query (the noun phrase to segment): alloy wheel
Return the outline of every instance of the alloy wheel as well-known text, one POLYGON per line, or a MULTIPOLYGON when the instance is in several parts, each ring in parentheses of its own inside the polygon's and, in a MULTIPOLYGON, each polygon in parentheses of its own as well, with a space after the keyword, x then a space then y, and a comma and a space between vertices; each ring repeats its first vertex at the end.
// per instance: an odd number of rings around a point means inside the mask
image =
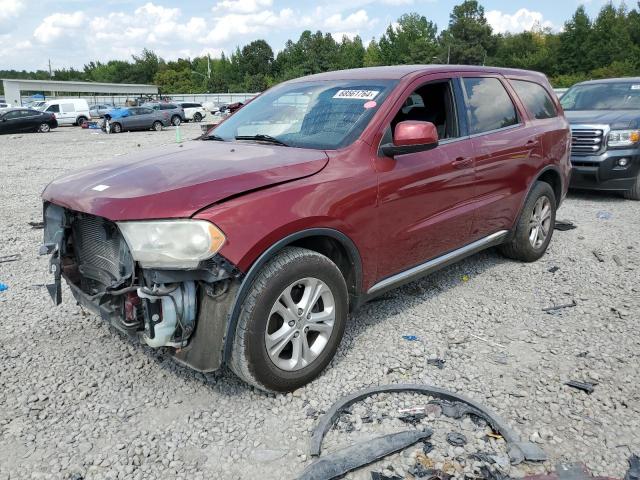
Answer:
POLYGON ((40 132, 45 133, 49 132, 50 131, 50 127, 48 124, 44 123, 40 125, 39 130, 40 132))
POLYGON ((327 284, 317 278, 307 277, 291 284, 281 293, 271 309, 268 320, 264 337, 266 350, 272 362, 279 368, 286 371, 294 371, 302 369, 310 364, 320 355, 327 345, 334 327, 336 315, 335 300, 333 294, 327 284))
POLYGON ((533 209, 529 223, 529 240, 532 246, 537 249, 543 245, 547 238, 550 232, 552 211, 550 199, 545 196, 541 196, 536 202, 533 209))

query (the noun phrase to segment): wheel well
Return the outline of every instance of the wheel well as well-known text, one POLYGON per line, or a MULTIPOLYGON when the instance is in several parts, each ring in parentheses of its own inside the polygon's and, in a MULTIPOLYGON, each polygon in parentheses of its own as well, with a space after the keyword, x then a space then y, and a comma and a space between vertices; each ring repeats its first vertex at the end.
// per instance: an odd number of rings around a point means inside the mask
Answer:
POLYGON ((359 295, 358 288, 357 268, 354 260, 345 246, 337 239, 327 236, 312 236, 299 239, 292 242, 287 246, 296 246, 308 249, 324 255, 330 259, 337 265, 345 279, 350 296, 354 297, 359 295))
POLYGON ((556 199, 556 206, 559 206, 562 198, 562 181, 560 176, 558 172, 552 169, 548 169, 539 176, 537 180, 547 183, 551 186, 554 191, 556 199))

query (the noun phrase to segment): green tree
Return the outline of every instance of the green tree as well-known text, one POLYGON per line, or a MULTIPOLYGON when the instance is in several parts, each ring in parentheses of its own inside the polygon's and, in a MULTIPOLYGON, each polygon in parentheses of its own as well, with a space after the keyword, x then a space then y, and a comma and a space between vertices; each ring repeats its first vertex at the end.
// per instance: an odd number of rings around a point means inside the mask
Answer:
POLYGON ((568 74, 580 72, 587 72, 593 68, 591 61, 591 51, 594 45, 592 34, 592 26, 591 21, 586 12, 584 6, 579 6, 571 19, 565 22, 564 30, 560 35, 560 39, 559 54, 562 61, 559 67, 560 74, 568 74))
POLYGON ((437 27, 433 22, 429 21, 425 17, 415 13, 403 14, 398 20, 397 26, 388 25, 385 33, 380 39, 379 43, 380 59, 383 64, 387 65, 419 63, 424 64, 433 63, 434 58, 438 52, 438 47, 436 39, 437 27))
POLYGON ((443 31, 440 36, 441 56, 446 62, 454 64, 465 64, 480 65, 485 63, 487 58, 493 55, 496 47, 496 37, 492 35, 492 30, 484 15, 484 8, 475 0, 465 0, 462 4, 454 6, 450 18, 448 29, 443 31))

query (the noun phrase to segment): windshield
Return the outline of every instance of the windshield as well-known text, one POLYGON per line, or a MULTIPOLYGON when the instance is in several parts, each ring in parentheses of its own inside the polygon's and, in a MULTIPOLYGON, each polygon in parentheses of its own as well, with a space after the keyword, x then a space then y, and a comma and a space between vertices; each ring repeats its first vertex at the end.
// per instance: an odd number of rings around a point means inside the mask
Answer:
POLYGON ((273 88, 246 105, 213 130, 210 134, 224 140, 233 140, 239 137, 246 139, 255 136, 257 140, 264 140, 268 137, 282 144, 294 147, 322 149, 334 149, 343 147, 353 142, 361 133, 393 87, 398 82, 385 80, 359 80, 343 81, 322 81, 286 84, 273 88))
POLYGON ((562 97, 560 101, 564 110, 625 110, 640 109, 640 83, 622 82, 608 82, 606 83, 601 83, 577 85, 569 89, 562 97))

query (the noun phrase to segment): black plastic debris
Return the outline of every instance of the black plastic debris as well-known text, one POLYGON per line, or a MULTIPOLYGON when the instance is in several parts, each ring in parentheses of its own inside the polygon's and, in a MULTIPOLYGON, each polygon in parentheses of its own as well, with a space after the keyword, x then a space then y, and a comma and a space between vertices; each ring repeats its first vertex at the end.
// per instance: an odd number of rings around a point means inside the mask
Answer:
POLYGON ((561 267, 555 266, 554 266, 548 269, 549 274, 550 273, 554 273, 557 272, 560 268, 561 267))
POLYGON ((10 254, 12 255, 0 256, 0 263, 4 263, 16 261, 20 259, 22 255, 18 254, 10 254))
POLYGON ((380 472, 371 471, 371 480, 401 480, 404 478, 402 477, 394 474, 390 476, 380 472))
POLYGON ((466 444, 467 440, 466 436, 460 433, 454 432, 450 432, 449 434, 448 432, 446 439, 449 444, 453 446, 462 446, 466 444))
POLYGON ((637 454, 633 454, 628 458, 629 467, 625 475, 624 480, 640 480, 640 458, 637 454))
POLYGON ((425 479, 430 480, 449 480, 452 476, 440 470, 430 468, 426 468, 425 466, 418 462, 407 471, 415 478, 425 479))
POLYGON ((423 445, 422 450, 425 455, 429 454, 434 448, 434 446, 431 442, 427 441, 423 443, 423 445))
POLYGON ((577 228, 575 224, 573 222, 566 220, 556 220, 555 223, 554 229, 560 231, 566 231, 570 230, 575 229, 577 228))
POLYGON ((595 385, 591 383, 572 380, 565 382, 565 385, 586 392, 587 394, 591 394, 594 390, 595 385))
POLYGON ((556 312, 556 311, 577 306, 577 302, 573 299, 571 303, 557 305, 543 308, 542 311, 548 313, 556 312))
POLYGON ((495 464, 496 462, 494 457, 495 456, 491 454, 486 452, 476 452, 469 455, 468 458, 489 464, 495 464))
POLYGON ((429 359, 427 360, 427 364, 434 366, 435 366, 439 369, 443 369, 445 365, 446 361, 444 359, 438 358, 434 358, 436 359, 429 359))
POLYGON ((588 356, 588 352, 587 351, 583 351, 583 352, 578 353, 576 356, 580 358, 586 358, 588 356))
POLYGON ((423 412, 418 412, 414 413, 410 413, 404 414, 398 417, 398 419, 405 423, 415 426, 420 423, 422 419, 426 418, 427 414, 423 412))
POLYGON ((493 468, 484 465, 480 467, 481 478, 485 480, 507 480, 511 478, 506 474, 503 473, 497 469, 493 468))
POLYGON ((605 257, 599 252, 595 250, 591 252, 593 253, 593 254, 600 263, 606 262, 605 261, 605 257))
POLYGON ((44 227, 44 222, 40 221, 37 222, 33 221, 29 221, 28 223, 32 228, 33 229, 43 229, 44 227))

